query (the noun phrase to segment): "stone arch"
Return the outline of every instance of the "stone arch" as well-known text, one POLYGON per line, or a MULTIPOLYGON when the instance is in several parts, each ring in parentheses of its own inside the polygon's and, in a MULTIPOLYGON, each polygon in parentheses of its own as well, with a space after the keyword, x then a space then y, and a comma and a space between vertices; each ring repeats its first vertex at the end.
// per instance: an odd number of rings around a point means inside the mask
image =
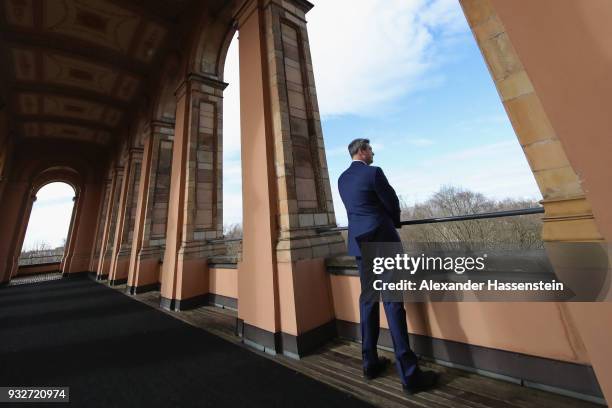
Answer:
POLYGON ((95 221, 99 199, 99 180, 106 158, 106 151, 88 143, 77 143, 58 140, 41 142, 37 141, 25 140, 17 144, 11 157, 11 168, 5 179, 5 192, 11 192, 0 197, 0 211, 7 217, 3 227, 3 236, 0 240, 0 281, 7 282, 14 275, 33 201, 33 194, 46 183, 52 181, 66 181, 75 188, 77 196, 72 225, 79 228, 72 228, 71 236, 74 236, 75 262, 72 266, 68 265, 64 272, 84 271, 89 269, 89 261, 92 239, 89 235, 95 227, 95 221))
POLYGON ((33 181, 32 186, 32 194, 36 194, 39 190, 48 184, 55 182, 62 182, 71 186, 75 192, 75 196, 78 195, 82 187, 82 178, 78 171, 69 166, 54 166, 41 171, 33 181))
POLYGON ((232 38, 237 29, 234 18, 235 11, 230 4, 212 14, 207 9, 203 13, 204 18, 194 38, 195 40, 188 56, 187 71, 213 77, 219 80, 223 80, 223 70, 228 48, 232 38))
POLYGON ((76 244, 75 225, 78 221, 77 217, 80 213, 79 208, 82 207, 81 194, 84 188, 84 180, 80 173, 76 169, 69 165, 63 165, 51 166, 43 164, 35 169, 28 178, 29 189, 24 202, 23 212, 20 219, 12 259, 12 265, 10 275, 11 278, 17 274, 19 257, 22 250, 26 232, 30 221, 32 208, 36 199, 36 195, 42 188, 51 183, 58 182, 64 183, 70 186, 74 191, 73 205, 63 258, 59 269, 62 271, 71 258, 76 244))
POLYGON ((150 119, 154 121, 158 121, 170 123, 174 123, 176 119, 176 98, 175 93, 181 81, 181 63, 178 55, 175 54, 169 57, 163 69, 160 89, 154 101, 150 119))

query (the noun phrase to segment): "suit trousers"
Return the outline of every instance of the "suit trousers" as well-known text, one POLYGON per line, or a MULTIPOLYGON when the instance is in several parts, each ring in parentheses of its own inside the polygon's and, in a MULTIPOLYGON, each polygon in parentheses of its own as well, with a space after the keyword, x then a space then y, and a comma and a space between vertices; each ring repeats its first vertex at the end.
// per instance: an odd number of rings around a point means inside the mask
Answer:
MULTIPOLYGON (((392 338, 396 362, 396 367, 402 384, 406 385, 410 384, 411 377, 418 372, 417 357, 410 348, 404 304, 400 302, 382 302, 384 308, 392 338)), ((362 347, 363 367, 367 369, 378 362, 377 349, 377 345, 380 327, 379 301, 363 301, 360 297, 360 325, 362 341, 362 347)), ((363 285, 369 284, 371 280, 364 276, 362 257, 355 257, 359 271, 362 288, 362 293, 364 289, 363 285)))

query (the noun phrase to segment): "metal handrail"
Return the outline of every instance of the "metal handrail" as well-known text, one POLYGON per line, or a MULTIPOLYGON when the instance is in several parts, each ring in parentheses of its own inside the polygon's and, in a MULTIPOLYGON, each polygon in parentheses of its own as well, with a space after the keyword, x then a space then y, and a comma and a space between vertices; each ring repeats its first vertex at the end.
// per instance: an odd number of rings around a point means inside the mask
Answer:
MULTIPOLYGON (((484 219, 504 217, 512 216, 527 215, 544 213, 544 207, 533 207, 535 208, 530 208, 514 210, 509 210, 493 212, 455 216, 441 217, 422 219, 401 221, 401 227, 408 225, 430 224, 433 223, 449 222, 484 219)), ((321 228, 317 230, 321 232, 338 231, 343 231, 348 230, 348 227, 335 227, 331 228, 321 228)))
POLYGON ((61 263, 64 256, 64 253, 59 255, 53 255, 43 256, 29 257, 21 258, 23 257, 18 258, 18 263, 19 267, 35 266, 49 264, 61 263))
POLYGON ((238 238, 236 238, 222 239, 224 238, 208 240, 209 243, 213 243, 230 242, 242 241, 242 237, 238 238))
POLYGON ((63 250, 62 253, 57 253, 45 255, 28 256, 26 257, 20 256, 19 259, 35 259, 42 258, 55 257, 60 256, 60 257, 64 255, 64 254, 63 250))

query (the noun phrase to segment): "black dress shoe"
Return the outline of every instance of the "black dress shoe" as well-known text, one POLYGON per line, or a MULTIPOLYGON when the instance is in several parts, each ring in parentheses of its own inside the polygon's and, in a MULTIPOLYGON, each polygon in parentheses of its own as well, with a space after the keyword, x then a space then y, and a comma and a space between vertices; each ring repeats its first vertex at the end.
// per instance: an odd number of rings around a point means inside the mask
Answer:
POLYGON ((420 371, 416 374, 414 380, 411 380, 410 384, 406 385, 403 385, 403 389, 404 393, 408 395, 412 395, 416 393, 430 389, 436 385, 439 376, 438 373, 431 371, 420 371))
POLYGON ((366 371, 365 367, 363 370, 364 377, 368 380, 372 380, 376 378, 389 366, 391 362, 388 358, 380 357, 377 363, 370 367, 366 371))

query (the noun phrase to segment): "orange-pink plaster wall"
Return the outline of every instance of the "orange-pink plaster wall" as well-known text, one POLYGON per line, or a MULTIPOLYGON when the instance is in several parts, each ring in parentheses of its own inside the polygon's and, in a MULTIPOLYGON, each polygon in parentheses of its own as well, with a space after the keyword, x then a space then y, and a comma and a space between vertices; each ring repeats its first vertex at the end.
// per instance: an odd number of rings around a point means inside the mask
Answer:
POLYGON ((66 273, 71 273, 88 271, 91 255, 94 250, 96 223, 98 218, 99 202, 101 198, 103 185, 101 184, 86 184, 79 199, 83 200, 79 209, 80 213, 77 215, 75 236, 74 251, 70 263, 67 267, 66 273))
POLYGON ((0 283, 7 282, 10 278, 11 270, 13 263, 13 255, 15 248, 16 242, 19 238, 19 231, 24 214, 24 208, 26 204, 26 196, 28 193, 29 184, 22 182, 7 182, 0 203, 0 212, 3 222, 0 223, 0 283))
MULTIPOLYGON (((544 302, 535 303, 503 302, 442 302, 438 303, 418 303, 406 304, 408 328, 413 333, 487 347, 571 362, 589 364, 589 358, 576 330, 567 318, 567 313, 560 304, 544 302)), ((358 301, 360 290, 359 277, 331 275, 331 284, 334 308, 337 319, 358 323, 359 319, 358 301)), ((381 304, 381 327, 389 328, 387 322, 381 304)))
POLYGON ((238 269, 220 268, 209 268, 209 292, 212 293, 232 298, 238 298, 238 269))
POLYGON ((17 276, 23 276, 40 274, 54 272, 59 272, 60 265, 59 261, 55 263, 49 263, 37 265, 32 265, 20 266, 17 271, 17 276))
POLYGON ((612 3, 608 0, 491 0, 529 77, 573 168, 579 176, 599 229, 608 241, 612 240, 612 212, 609 207, 612 200, 610 154, 612 150, 612 115, 610 111, 610 96, 612 92, 612 23, 612 3))
MULTIPOLYGON (((610 155, 612 151, 612 116, 610 112, 610 96, 612 92, 612 23, 612 3, 608 0, 491 0, 497 14, 503 24, 515 50, 561 143, 569 161, 579 178, 599 231, 609 243, 612 239, 612 199, 610 155)), ((565 305, 578 329, 579 335, 585 346, 601 387, 609 402, 612 397, 612 355, 609 351, 609 346, 612 341, 612 305, 608 302, 595 303, 576 303, 565 305)))

